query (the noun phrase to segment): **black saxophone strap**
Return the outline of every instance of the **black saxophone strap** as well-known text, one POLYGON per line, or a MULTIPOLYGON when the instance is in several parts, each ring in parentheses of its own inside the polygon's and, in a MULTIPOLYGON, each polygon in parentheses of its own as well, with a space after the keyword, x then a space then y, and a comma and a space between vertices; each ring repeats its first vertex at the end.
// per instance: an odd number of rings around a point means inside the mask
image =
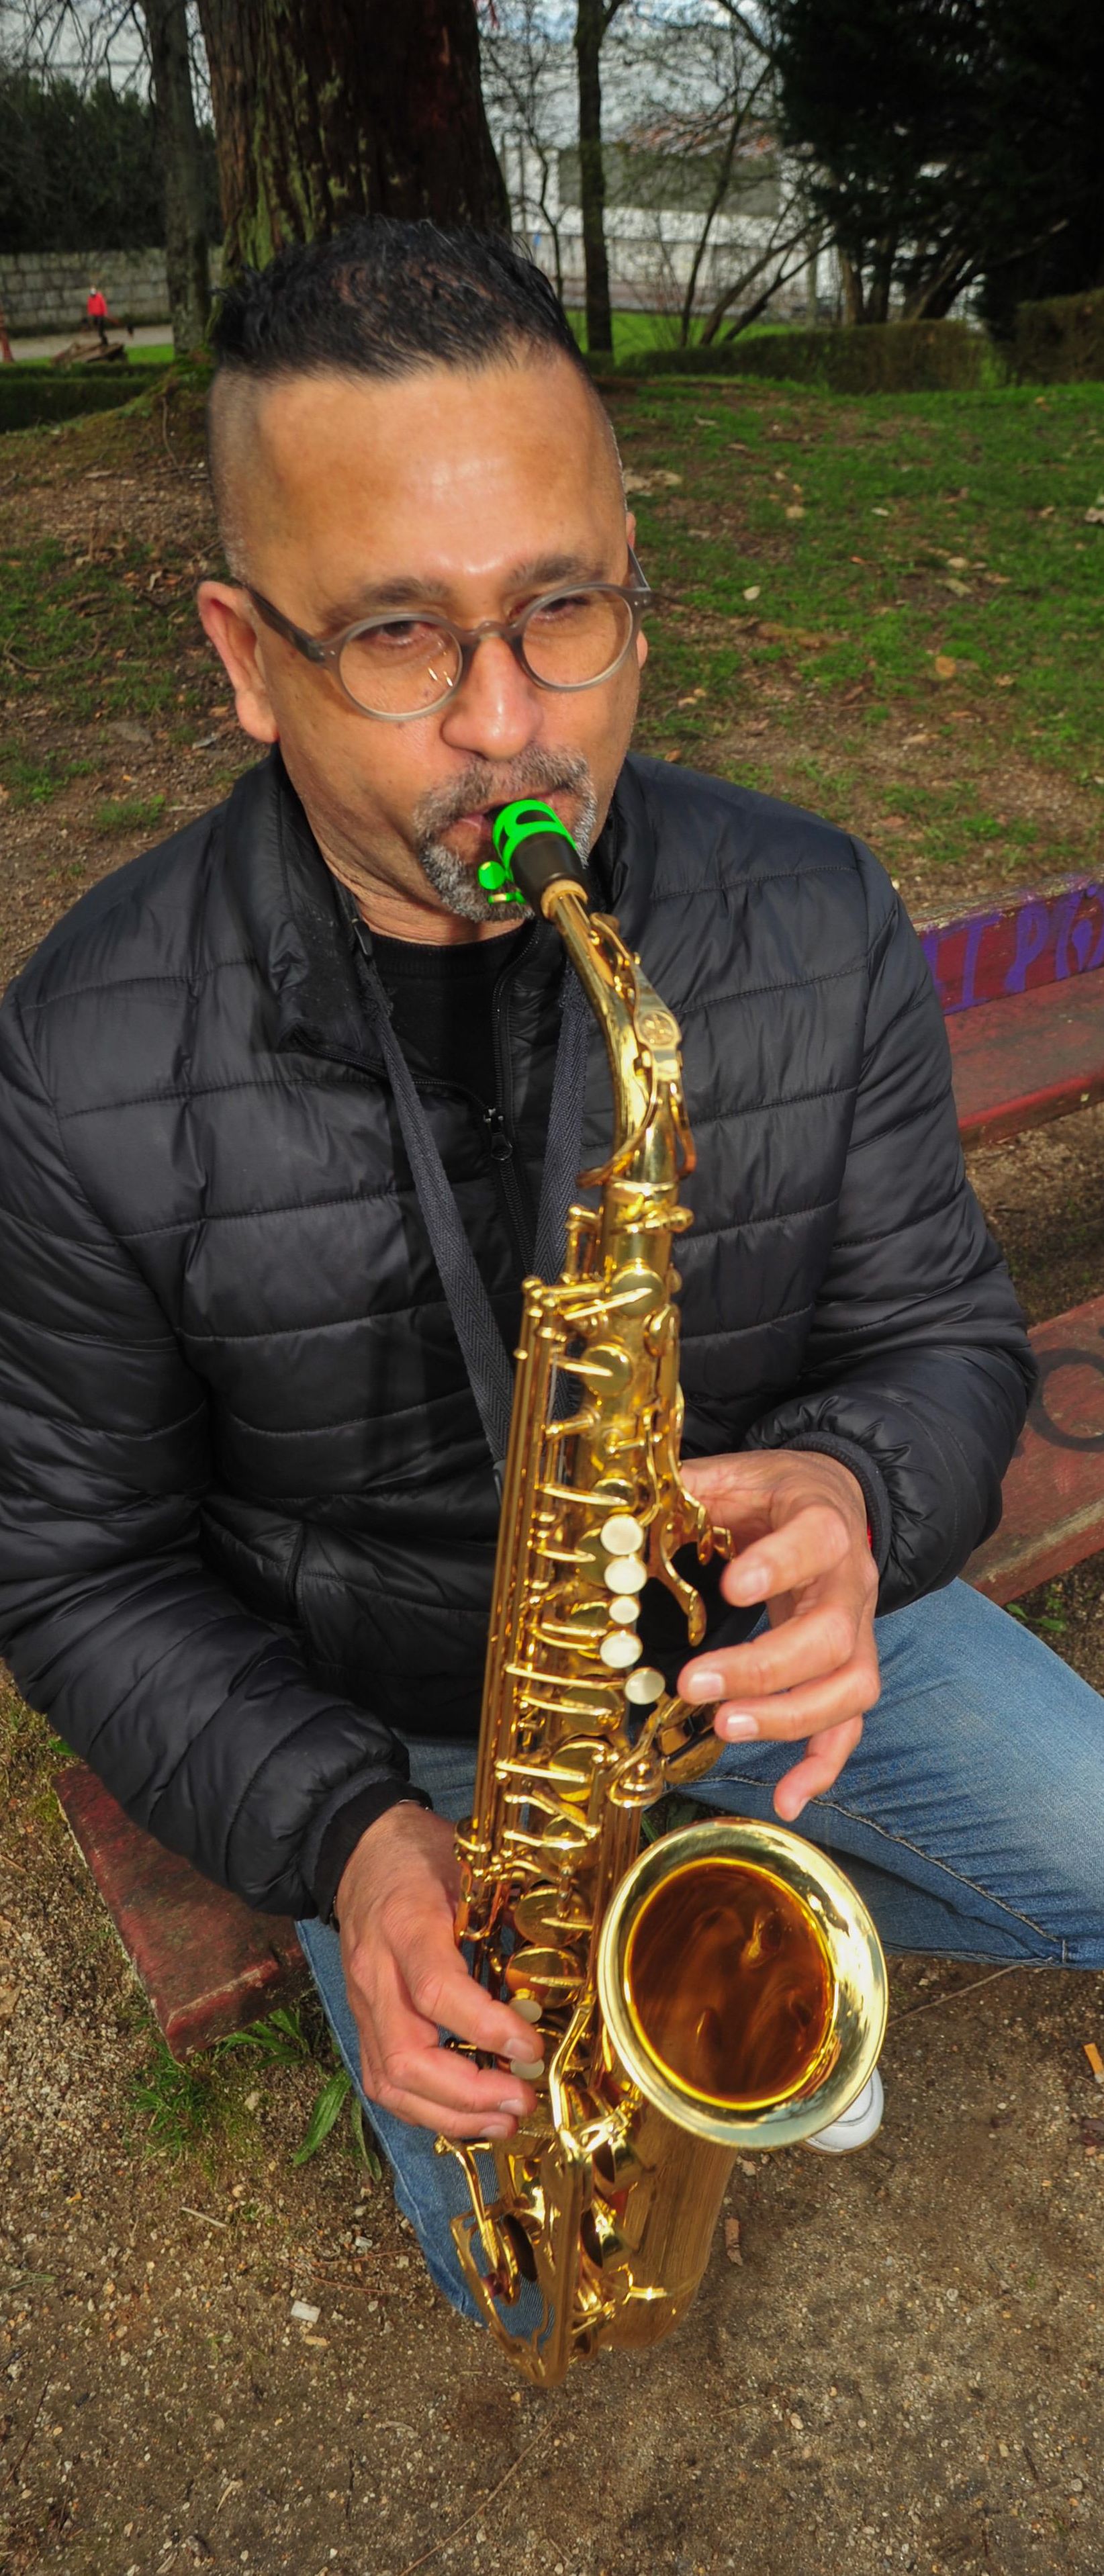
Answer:
MULTIPOLYGON (((363 923, 356 923, 369 1016, 383 1056, 418 1201, 492 1459, 500 1495, 512 1413, 513 1368, 416 1085, 392 1024, 390 1007, 363 923)), ((589 1005, 573 969, 566 971, 534 1252, 534 1271, 546 1281, 558 1277, 562 1268, 567 1217, 578 1177, 590 1026, 589 1005)))

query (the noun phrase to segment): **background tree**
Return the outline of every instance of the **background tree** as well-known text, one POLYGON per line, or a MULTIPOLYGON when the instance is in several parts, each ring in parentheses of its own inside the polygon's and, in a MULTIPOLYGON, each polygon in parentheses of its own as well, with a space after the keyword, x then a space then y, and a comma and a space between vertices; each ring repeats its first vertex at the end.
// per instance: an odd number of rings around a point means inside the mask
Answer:
POLYGON ((167 283, 175 355, 182 356, 202 348, 210 305, 207 222, 201 145, 193 98, 186 0, 141 0, 148 41, 155 115, 164 177, 164 229, 167 283))
POLYGON ((987 217, 981 310, 998 336, 1011 335, 1016 304, 1023 299, 1081 292, 1104 283, 1104 10, 1093 0, 1001 0, 986 157, 987 217))
POLYGON ((551 245, 554 280, 561 302, 564 297, 564 275, 557 168, 559 156, 556 137, 565 120, 566 65, 564 44, 544 0, 515 0, 509 7, 489 1, 482 28, 482 90, 498 138, 503 159, 510 164, 504 175, 516 196, 522 229, 531 236, 546 236, 551 245))
POLYGON ((769 46, 733 0, 683 0, 676 17, 668 0, 631 0, 616 35, 626 55, 632 47, 652 106, 604 157, 614 162, 616 190, 634 205, 637 240, 650 214, 656 302, 674 318, 679 345, 688 345, 700 313, 700 341, 734 336, 759 318, 778 292, 814 258, 820 219, 810 211, 799 172, 779 153, 775 129, 774 68, 769 46))
POLYGON ((604 38, 625 0, 577 0, 574 36, 578 85, 578 137, 585 291, 586 348, 593 354, 612 355, 613 339, 609 273, 605 233, 606 188, 603 157, 601 55, 604 38))
MULTIPOLYGON (((133 89, 121 93, 103 76, 84 89, 76 79, 30 70, 0 63, 0 247, 7 252, 136 249, 162 245, 165 238, 165 195, 162 151, 152 104, 133 89)), ((217 234, 219 218, 213 132, 208 129, 198 136, 199 171, 205 219, 217 234)))
POLYGON ((1104 257, 1104 192, 1100 184, 1100 138, 1104 100, 1104 14, 1097 0, 861 0, 762 0, 774 56, 782 137, 805 160, 808 192, 837 245, 849 321, 884 321, 894 297, 907 318, 940 318, 966 289, 984 278, 987 310, 1008 319, 1018 294, 1080 289, 1098 282, 1104 257))
POLYGON ((497 228, 509 225, 509 209, 483 108, 479 71, 479 36, 473 0, 199 0, 210 73, 225 223, 224 267, 264 263, 283 243, 326 236, 361 214, 376 212, 497 228))

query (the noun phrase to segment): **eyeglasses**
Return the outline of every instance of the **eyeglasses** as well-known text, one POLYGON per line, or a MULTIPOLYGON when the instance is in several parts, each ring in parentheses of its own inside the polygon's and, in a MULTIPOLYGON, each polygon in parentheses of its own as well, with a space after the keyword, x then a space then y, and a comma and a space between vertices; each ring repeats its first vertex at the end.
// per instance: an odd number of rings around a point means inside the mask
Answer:
POLYGON ((492 635, 506 642, 525 674, 541 688, 564 692, 587 688, 611 677, 626 657, 653 594, 630 547, 630 584, 601 583, 559 588, 540 595, 516 618, 463 628, 443 618, 391 614, 357 621, 332 638, 318 638, 300 629, 251 586, 244 585, 262 621, 310 661, 332 670, 346 696, 361 713, 386 721, 402 723, 437 711, 458 692, 480 643, 492 635))

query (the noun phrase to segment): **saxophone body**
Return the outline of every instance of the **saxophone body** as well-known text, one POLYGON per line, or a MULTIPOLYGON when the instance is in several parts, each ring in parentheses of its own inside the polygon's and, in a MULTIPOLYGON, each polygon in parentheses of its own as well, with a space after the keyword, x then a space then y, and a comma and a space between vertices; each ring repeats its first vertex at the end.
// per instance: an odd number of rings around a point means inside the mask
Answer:
POLYGON ((691 1786, 719 1755, 710 1709, 682 1703, 644 1659, 636 1623, 645 1582, 660 1581, 680 1603, 691 1649, 705 1629, 703 1601, 674 1560, 689 1545, 702 1563, 732 1546, 681 1482, 677 1238, 693 1221, 679 1194, 694 1157, 682 1092, 679 1028, 609 917, 591 913, 575 848, 547 807, 508 807, 495 826, 503 879, 556 923, 605 1038, 614 1097, 613 1148, 602 1169, 580 1176, 598 1204, 571 1208, 562 1278, 526 1281, 491 1612, 473 1812, 457 1836, 463 1883, 456 1929, 477 1979, 540 2026, 546 2059, 537 2108, 511 2139, 473 2146, 437 2141, 463 2165, 470 2207, 452 2225, 462 2271, 487 2325, 532 2382, 550 2386, 600 2345, 644 2349, 675 2325, 699 2286, 736 2148, 792 2143, 840 2115, 867 2081, 885 2029, 885 1975, 876 1932, 843 1872, 799 1837, 773 1825, 709 1820, 641 1847, 645 1814, 667 1790, 691 1786))

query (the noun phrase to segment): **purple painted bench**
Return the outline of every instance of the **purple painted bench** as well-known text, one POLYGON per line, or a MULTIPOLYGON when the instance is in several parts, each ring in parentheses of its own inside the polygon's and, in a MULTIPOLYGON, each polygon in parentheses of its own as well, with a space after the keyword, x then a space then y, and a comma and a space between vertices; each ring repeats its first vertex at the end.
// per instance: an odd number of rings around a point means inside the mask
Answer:
POLYGON ((920 935, 948 1025, 960 1127, 965 1142, 997 1141, 1104 1096, 1104 884, 1087 877, 1011 897, 1006 905, 920 925, 920 935))
MULTIPOLYGON (((997 1140, 1104 1096, 1104 886, 1079 878, 961 918, 925 923, 920 932, 948 1024, 963 1140, 997 1140)), ((171 2050, 180 2057, 245 2024, 302 1986, 306 1971, 294 1932, 287 1920, 253 1915, 135 1827, 83 1765, 73 1764, 56 1782, 62 1807, 171 2050)), ((1002 1604, 1104 1548, 1104 1296, 1041 1327, 1031 1336, 1043 1369, 1041 1386, 1005 1485, 1002 1528, 971 1562, 969 1580, 1002 1604)))

